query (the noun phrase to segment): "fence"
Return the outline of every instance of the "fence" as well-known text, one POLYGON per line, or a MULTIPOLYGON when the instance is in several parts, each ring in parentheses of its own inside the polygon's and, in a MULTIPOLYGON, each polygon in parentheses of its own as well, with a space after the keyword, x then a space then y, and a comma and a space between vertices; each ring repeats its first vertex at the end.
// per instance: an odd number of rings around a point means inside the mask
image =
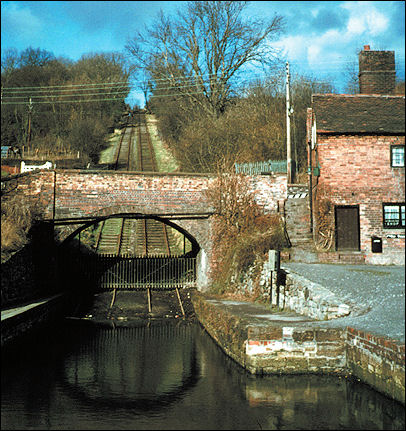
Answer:
POLYGON ((187 287, 194 287, 196 280, 196 257, 190 257, 152 256, 145 257, 123 256, 119 256, 111 254, 87 255, 85 256, 72 256, 64 261, 64 267, 68 272, 70 268, 76 272, 77 276, 85 278, 87 282, 97 289, 158 289, 160 290, 187 287))
POLYGON ((235 164, 235 173, 241 173, 251 175, 257 175, 273 173, 287 173, 287 160, 267 160, 269 161, 256 162, 237 164, 235 164))
POLYGON ((27 172, 39 169, 51 169, 56 166, 51 163, 53 162, 49 162, 49 161, 41 165, 29 165, 27 164, 23 161, 21 161, 20 173, 27 172))

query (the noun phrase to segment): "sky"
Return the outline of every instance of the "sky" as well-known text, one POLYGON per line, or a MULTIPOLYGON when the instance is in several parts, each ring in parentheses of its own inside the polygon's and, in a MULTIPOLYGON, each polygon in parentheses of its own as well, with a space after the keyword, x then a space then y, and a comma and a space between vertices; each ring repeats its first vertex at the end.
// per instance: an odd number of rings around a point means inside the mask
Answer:
MULTIPOLYGON (((358 61, 357 52, 369 44, 372 50, 394 50, 398 79, 405 79, 405 1, 251 1, 246 9, 247 16, 270 19, 276 14, 283 16, 285 21, 285 30, 274 43, 289 64, 292 75, 305 75, 321 81, 327 79, 334 84, 338 92, 344 93, 347 67, 357 67, 358 61)), ((125 52, 125 44, 138 31, 153 24, 160 10, 166 15, 172 15, 185 6, 186 1, 1 1, 1 46, 2 56, 6 49, 15 48, 20 52, 29 47, 50 51, 57 57, 64 57, 76 62, 83 54, 109 52, 125 52)), ((127 101, 131 104, 144 105, 143 94, 134 88, 127 101)))

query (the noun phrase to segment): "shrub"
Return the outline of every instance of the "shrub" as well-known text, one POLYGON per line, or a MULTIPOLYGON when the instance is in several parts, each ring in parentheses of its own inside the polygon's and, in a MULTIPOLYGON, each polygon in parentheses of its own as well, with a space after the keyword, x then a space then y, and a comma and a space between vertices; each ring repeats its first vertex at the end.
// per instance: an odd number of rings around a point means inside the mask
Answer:
POLYGON ((67 139, 69 147, 77 151, 80 151, 83 159, 87 157, 94 163, 98 163, 98 160, 100 152, 105 146, 105 128, 100 121, 90 118, 80 119, 72 122, 70 133, 67 139))
POLYGON ((213 267, 213 290, 222 293, 233 290, 233 280, 238 280, 239 276, 257 263, 264 261, 270 248, 280 250, 287 245, 283 223, 278 214, 265 214, 256 202, 245 175, 229 174, 220 174, 208 192, 208 197, 215 209, 215 216, 213 238, 215 260, 213 267))
POLYGON ((16 195, 6 195, 2 197, 1 208, 1 252, 2 260, 6 258, 11 253, 21 248, 26 245, 29 239, 29 232, 35 221, 35 220, 39 218, 39 211, 38 207, 30 202, 27 198, 16 195))

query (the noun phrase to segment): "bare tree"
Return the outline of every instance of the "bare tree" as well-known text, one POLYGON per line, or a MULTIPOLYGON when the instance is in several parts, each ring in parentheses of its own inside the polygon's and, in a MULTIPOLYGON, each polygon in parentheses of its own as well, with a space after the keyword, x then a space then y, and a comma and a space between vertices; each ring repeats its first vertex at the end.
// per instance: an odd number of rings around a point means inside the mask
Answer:
POLYGON ((175 18, 165 17, 162 10, 154 27, 146 28, 144 33, 140 32, 125 46, 132 56, 134 69, 148 71, 156 84, 156 91, 169 90, 174 94, 186 96, 191 103, 199 106, 206 112, 217 116, 223 111, 232 94, 231 80, 244 65, 256 63, 268 65, 275 61, 276 51, 270 42, 283 30, 283 20, 281 16, 275 15, 269 23, 259 19, 249 19, 242 16, 248 2, 236 1, 190 1, 183 10, 177 12, 175 18))
POLYGON ((345 92, 348 94, 358 94, 360 90, 359 89, 359 79, 358 75, 359 71, 359 65, 358 58, 360 51, 358 48, 348 60, 343 70, 342 75, 346 83, 345 92))

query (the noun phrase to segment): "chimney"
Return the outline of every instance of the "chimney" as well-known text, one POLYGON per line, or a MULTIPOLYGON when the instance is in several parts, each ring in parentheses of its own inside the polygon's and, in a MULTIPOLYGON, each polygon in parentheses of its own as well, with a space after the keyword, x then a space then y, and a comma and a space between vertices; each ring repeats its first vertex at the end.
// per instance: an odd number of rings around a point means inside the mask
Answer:
POLYGON ((359 54, 359 85, 361 94, 394 94, 395 88, 395 58, 394 51, 371 51, 369 45, 364 45, 364 49, 359 54))

